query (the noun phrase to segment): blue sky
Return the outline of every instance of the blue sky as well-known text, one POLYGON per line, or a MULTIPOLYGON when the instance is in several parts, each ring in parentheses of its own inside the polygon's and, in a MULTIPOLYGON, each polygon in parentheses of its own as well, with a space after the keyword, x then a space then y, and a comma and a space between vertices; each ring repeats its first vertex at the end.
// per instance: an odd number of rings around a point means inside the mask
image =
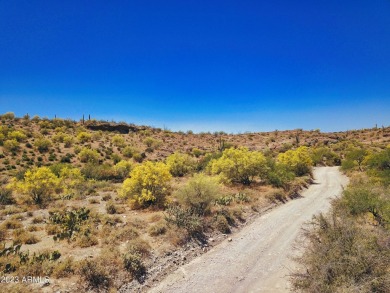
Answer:
POLYGON ((270 1, 247 0, 237 1, 91 1, 13 1, 0 1, 0 112, 13 111, 19 116, 24 114, 79 119, 83 113, 99 119, 133 122, 178 130, 243 132, 301 128, 330 131, 390 125, 390 4, 389 0, 357 1, 284 1, 280 0, 270 1))

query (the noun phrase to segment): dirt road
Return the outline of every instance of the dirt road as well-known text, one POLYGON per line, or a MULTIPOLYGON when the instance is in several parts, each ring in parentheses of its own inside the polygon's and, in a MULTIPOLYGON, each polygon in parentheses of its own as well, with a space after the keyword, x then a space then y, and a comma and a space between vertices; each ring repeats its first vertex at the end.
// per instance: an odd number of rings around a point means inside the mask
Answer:
POLYGON ((322 167, 314 169, 315 184, 311 185, 307 190, 302 193, 302 198, 292 200, 262 216, 233 236, 231 241, 226 240, 202 256, 181 267, 166 278, 157 287, 153 288, 148 292, 181 292, 185 293, 202 292, 289 292, 289 283, 287 277, 294 265, 290 258, 293 252, 294 241, 299 234, 303 224, 312 218, 312 215, 328 209, 330 199, 340 194, 343 186, 347 183, 347 179, 340 173, 336 167, 322 167))

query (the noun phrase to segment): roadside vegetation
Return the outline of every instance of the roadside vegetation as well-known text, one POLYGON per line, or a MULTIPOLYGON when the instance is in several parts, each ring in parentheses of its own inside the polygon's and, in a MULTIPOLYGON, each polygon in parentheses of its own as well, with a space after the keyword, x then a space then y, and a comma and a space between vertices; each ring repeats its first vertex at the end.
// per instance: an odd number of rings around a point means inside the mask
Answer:
MULTIPOLYGON (((311 183, 312 166, 328 166, 341 165, 346 172, 366 172, 371 184, 385 188, 389 183, 384 146, 388 141, 389 128, 325 134, 317 130, 309 131, 298 130, 230 135, 222 132, 193 134, 125 124, 92 120, 76 122, 69 120, 25 116, 18 119, 12 112, 0 115, 0 219, 0 269, 6 276, 31 275, 42 275, 51 277, 49 288, 65 288, 72 291, 106 291, 118 289, 126 282, 133 280, 144 282, 157 257, 163 257, 193 244, 205 250, 210 239, 229 234, 257 213, 271 205, 280 204, 298 195, 300 189, 311 183)), ((376 202, 372 218, 385 230, 388 210, 379 210, 376 202)), ((8 284, 9 291, 24 292, 41 289, 38 285, 24 286, 8 284)))
POLYGON ((390 174, 390 145, 382 150, 374 152, 363 148, 354 148, 347 153, 341 167, 350 175, 351 182, 341 197, 333 201, 331 210, 329 214, 316 216, 305 233, 305 239, 307 246, 303 254, 298 260, 302 267, 301 272, 295 273, 292 277, 293 288, 300 292, 390 292, 390 174))

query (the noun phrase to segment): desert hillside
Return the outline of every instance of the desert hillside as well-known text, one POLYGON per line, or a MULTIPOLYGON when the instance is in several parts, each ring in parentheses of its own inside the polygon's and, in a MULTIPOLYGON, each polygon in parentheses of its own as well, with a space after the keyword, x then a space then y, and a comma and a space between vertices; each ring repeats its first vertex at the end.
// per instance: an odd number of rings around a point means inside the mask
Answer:
POLYGON ((244 146, 252 150, 258 150, 274 156, 280 152, 284 152, 298 146, 306 146, 315 148, 326 147, 342 155, 344 150, 351 144, 380 149, 390 143, 390 127, 385 127, 338 132, 324 133, 317 129, 308 131, 302 129, 266 132, 237 134, 229 134, 221 132, 194 134, 190 129, 186 132, 174 132, 164 129, 110 122, 91 120, 82 121, 78 122, 66 119, 52 119, 26 116, 22 118, 14 118, 12 114, 2 115, 0 139, 1 147, 0 170, 3 175, 10 174, 10 170, 19 170, 32 166, 50 165, 61 162, 68 163, 81 167, 83 163, 78 155, 82 148, 95 149, 98 153, 99 163, 115 164, 122 159, 132 159, 139 162, 146 160, 162 160, 176 151, 189 154, 201 159, 205 154, 222 150, 228 147, 244 146))
POLYGON ((142 284, 152 284, 179 266, 200 255, 251 221, 266 210, 299 196, 300 190, 312 182, 312 167, 317 166, 341 166, 347 172, 358 172, 365 168, 365 159, 383 151, 390 143, 390 127, 385 127, 328 133, 317 130, 292 130, 242 134, 177 132, 164 129, 121 123, 90 120, 73 121, 66 119, 52 119, 25 116, 18 119, 12 112, 0 115, 0 214, 1 222, 0 239, 2 246, 0 253, 0 269, 13 281, 4 286, 15 292, 52 292, 57 290, 112 291, 122 288, 142 288, 142 284), (23 276, 48 276, 48 282, 15 282, 23 276))

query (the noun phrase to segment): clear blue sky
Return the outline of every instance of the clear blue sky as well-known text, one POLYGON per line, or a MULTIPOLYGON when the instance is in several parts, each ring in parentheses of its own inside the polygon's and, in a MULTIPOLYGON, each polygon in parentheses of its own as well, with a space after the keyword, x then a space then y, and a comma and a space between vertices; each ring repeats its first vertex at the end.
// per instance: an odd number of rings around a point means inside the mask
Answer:
POLYGON ((178 130, 210 131, 219 130, 236 132, 302 128, 328 131, 390 125, 390 0, 264 1, 257 0, 223 1, 182 0, 172 1, 59 1, 47 0, 29 1, 0 1, 0 112, 13 111, 19 116, 25 114, 79 119, 83 113, 99 119, 133 122, 178 130))

